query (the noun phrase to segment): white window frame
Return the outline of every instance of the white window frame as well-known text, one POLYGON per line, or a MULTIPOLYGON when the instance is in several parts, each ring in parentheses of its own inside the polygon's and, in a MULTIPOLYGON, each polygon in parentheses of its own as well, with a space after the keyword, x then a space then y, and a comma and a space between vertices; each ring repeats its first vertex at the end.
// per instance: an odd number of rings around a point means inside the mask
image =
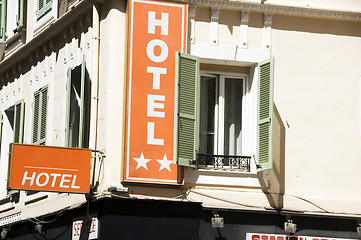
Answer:
MULTIPOLYGON (((0 170, 1 168, 0 174, 1 178, 5 177, 4 180, 8 179, 7 178, 8 164, 8 159, 9 145, 14 142, 14 130, 15 126, 11 126, 15 121, 15 105, 20 102, 18 101, 13 104, 9 106, 5 109, 1 111, 1 122, 0 145, 1 143, 0 150, 0 170), (10 108, 14 108, 14 112, 13 115, 14 119, 9 119, 7 113, 6 113, 10 108)), ((9 193, 6 188, 7 188, 7 183, 5 180, 5 184, 0 178, 0 199, 4 199, 4 198, 8 197, 9 193)), ((25 119, 21 119, 20 125, 23 125, 23 120, 25 119)), ((25 118, 25 109, 24 111, 24 115, 21 115, 21 117, 25 118)), ((22 138, 21 141, 22 143, 22 138)))
POLYGON ((16 29, 17 29, 17 18, 19 5, 17 0, 13 0, 9 1, 9 0, 7 2, 7 9, 6 18, 6 33, 5 31, 6 36, 6 40, 8 40, 12 38, 16 33, 12 32, 16 29))
MULTIPOLYGON (((217 96, 219 105, 215 109, 215 138, 214 148, 217 155, 224 155, 224 137, 225 135, 224 128, 219 126, 224 126, 225 106, 224 102, 225 90, 225 79, 228 78, 238 79, 242 81, 243 85, 242 102, 242 123, 241 150, 242 156, 253 156, 255 153, 252 154, 247 150, 250 144, 252 149, 256 148, 254 141, 251 143, 247 143, 248 139, 255 139, 257 132, 255 128, 253 130, 249 124, 252 120, 250 115, 255 112, 257 108, 257 104, 256 98, 252 100, 249 92, 249 74, 243 73, 228 72, 207 70, 200 70, 200 80, 202 76, 216 77, 221 84, 224 87, 215 91, 221 93, 217 96), (215 142, 221 140, 219 145, 215 142)), ((198 142, 200 139, 198 137, 198 142)))
POLYGON ((38 0, 33 0, 34 12, 33 10, 34 28, 34 35, 38 34, 41 30, 52 23, 57 17, 58 5, 58 1, 56 0, 52 0, 52 5, 51 10, 39 19, 37 19, 36 11, 37 9, 38 0))

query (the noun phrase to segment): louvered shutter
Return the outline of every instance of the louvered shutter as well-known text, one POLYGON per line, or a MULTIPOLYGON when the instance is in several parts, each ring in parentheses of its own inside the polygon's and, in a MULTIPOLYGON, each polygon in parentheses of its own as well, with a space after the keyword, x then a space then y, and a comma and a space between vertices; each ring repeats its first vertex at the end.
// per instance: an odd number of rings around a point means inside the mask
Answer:
POLYGON ((258 64, 259 77, 258 92, 258 127, 257 158, 259 166, 258 171, 261 171, 271 169, 273 164, 272 157, 272 126, 273 104, 273 60, 272 58, 258 64))
POLYGON ((0 43, 1 43, 5 42, 6 38, 6 0, 0 0, 0 43))
POLYGON ((32 139, 32 143, 37 143, 38 141, 38 137, 39 121, 40 103, 41 93, 42 92, 38 91, 34 94, 33 111, 33 124, 32 139))
POLYGON ((177 53, 176 58, 176 73, 177 73, 175 85, 175 109, 176 113, 175 120, 175 130, 174 134, 175 138, 174 151, 174 160, 176 164, 190 167, 195 167, 194 160, 196 160, 197 154, 197 140, 198 132, 197 128, 198 124, 197 115, 197 105, 199 74, 199 60, 197 57, 182 53, 177 53))
POLYGON ((38 0, 37 3, 38 1, 37 5, 38 4, 36 12, 37 19, 39 19, 51 10, 52 6, 52 0, 38 0))
POLYGON ((45 87, 34 93, 33 119, 33 130, 32 143, 40 145, 45 145, 46 141, 46 130, 47 116, 48 94, 48 89, 49 88, 45 87))
POLYGON ((24 0, 18 0, 18 8, 17 25, 17 32, 20 32, 22 30, 24 23, 24 0))
POLYGON ((22 100, 15 104, 14 109, 14 128, 13 142, 16 143, 22 143, 23 141, 23 134, 24 116, 24 105, 25 105, 23 100, 22 100))

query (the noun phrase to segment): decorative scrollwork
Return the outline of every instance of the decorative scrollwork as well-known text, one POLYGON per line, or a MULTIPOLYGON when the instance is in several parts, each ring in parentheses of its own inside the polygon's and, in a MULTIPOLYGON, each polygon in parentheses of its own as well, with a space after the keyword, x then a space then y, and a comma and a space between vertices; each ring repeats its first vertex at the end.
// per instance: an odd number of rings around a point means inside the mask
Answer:
POLYGON ((238 156, 218 155, 202 154, 198 154, 195 162, 199 169, 200 168, 208 168, 224 170, 237 170, 247 172, 251 171, 250 170, 250 161, 251 157, 247 156, 238 156))

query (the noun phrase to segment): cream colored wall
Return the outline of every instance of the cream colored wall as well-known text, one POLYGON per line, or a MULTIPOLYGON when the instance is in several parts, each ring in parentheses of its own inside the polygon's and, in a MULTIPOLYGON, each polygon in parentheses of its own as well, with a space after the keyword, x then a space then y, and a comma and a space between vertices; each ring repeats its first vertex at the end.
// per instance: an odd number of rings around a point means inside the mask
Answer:
MULTIPOLYGON (((204 206, 220 207, 264 209, 270 207, 316 213, 361 213, 361 195, 355 190, 361 157, 360 147, 361 143, 360 126, 360 107, 359 103, 361 70, 360 66, 361 56, 361 23, 288 16, 272 15, 271 56, 275 58, 274 141, 274 169, 264 174, 243 174, 189 169, 185 169, 185 183, 186 195, 191 200, 203 202, 204 206)), ((191 45, 191 54, 198 54, 202 51, 194 51, 196 46, 202 45, 203 52, 216 51, 217 47, 211 46, 209 40, 210 8, 201 7, 196 9, 195 43, 191 45)), ((240 11, 228 10, 220 10, 219 21, 219 35, 220 49, 222 40, 232 40, 238 43, 236 51, 240 51, 239 38, 240 11)), ((263 22, 263 14, 250 12, 248 27, 248 49, 242 50, 241 54, 267 52, 263 46, 264 33, 263 22)), ((357 3, 353 5, 357 8, 357 3)))
MULTIPOLYGON (((272 55, 275 59, 275 104, 286 128, 285 135, 286 140, 285 163, 285 188, 286 194, 295 195, 309 199, 313 199, 320 204, 331 209, 343 210, 341 206, 349 202, 348 210, 356 209, 356 202, 360 205, 361 193, 355 189, 357 184, 361 157, 360 147, 361 143, 359 112, 360 84, 361 70, 360 66, 361 58, 361 23, 279 16, 273 16, 272 31, 272 55)), ((361 213, 361 209, 357 206, 357 212, 361 213)))
POLYGON ((107 190, 109 186, 120 186, 121 178, 123 155, 123 139, 120 137, 124 135, 124 125, 125 117, 124 113, 125 101, 125 81, 126 67, 125 63, 126 55, 126 32, 127 28, 126 23, 126 1, 106 1, 102 7, 100 29, 100 37, 99 76, 100 81, 99 90, 99 114, 98 143, 97 150, 105 150, 106 157, 104 160, 100 178, 100 191, 107 190))

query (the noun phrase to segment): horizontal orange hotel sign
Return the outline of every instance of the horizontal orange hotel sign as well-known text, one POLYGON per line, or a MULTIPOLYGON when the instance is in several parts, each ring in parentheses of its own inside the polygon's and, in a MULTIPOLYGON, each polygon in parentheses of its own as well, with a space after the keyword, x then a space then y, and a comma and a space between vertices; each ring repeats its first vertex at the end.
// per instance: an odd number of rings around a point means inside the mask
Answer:
POLYGON ((128 52, 127 105, 126 142, 125 157, 124 180, 129 181, 158 183, 175 184, 182 183, 181 168, 173 163, 173 146, 174 118, 175 60, 176 52, 186 52, 186 37, 187 5, 157 1, 129 0, 129 41, 128 52))
POLYGON ((51 191, 56 192, 81 193, 88 193, 90 189, 90 177, 91 149, 67 148, 35 145, 15 144, 11 144, 10 149, 10 155, 8 183, 8 188, 12 189, 23 190, 51 191))

